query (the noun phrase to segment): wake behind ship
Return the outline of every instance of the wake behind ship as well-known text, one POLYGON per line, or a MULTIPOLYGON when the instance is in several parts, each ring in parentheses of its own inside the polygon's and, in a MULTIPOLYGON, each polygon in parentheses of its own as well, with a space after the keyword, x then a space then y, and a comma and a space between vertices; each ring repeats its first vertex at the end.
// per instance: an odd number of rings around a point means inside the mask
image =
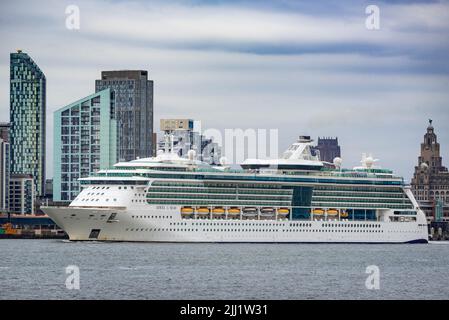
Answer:
POLYGON ((242 170, 233 170, 224 163, 218 166, 212 166, 195 159, 192 151, 187 159, 167 151, 159 153, 156 157, 117 163, 113 169, 101 170, 94 175, 79 179, 83 190, 68 207, 41 207, 67 233, 71 240, 173 242, 264 242, 297 243, 414 243, 428 242, 428 235, 426 218, 408 186, 391 171, 374 166, 373 157, 363 157, 361 166, 349 170, 340 168, 341 159, 336 158, 333 164, 320 161, 318 155, 312 155, 310 137, 300 137, 298 141, 292 144, 280 159, 270 160, 248 159, 241 164, 242 170))

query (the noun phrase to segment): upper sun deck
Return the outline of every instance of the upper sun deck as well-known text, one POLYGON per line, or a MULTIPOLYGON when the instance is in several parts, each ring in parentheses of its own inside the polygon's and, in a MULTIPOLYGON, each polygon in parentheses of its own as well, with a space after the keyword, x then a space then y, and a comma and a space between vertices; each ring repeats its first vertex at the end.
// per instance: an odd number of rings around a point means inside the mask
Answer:
POLYGON ((402 178, 393 174, 392 170, 375 168, 340 169, 323 167, 319 170, 290 170, 274 168, 248 169, 235 169, 228 167, 220 166, 212 166, 204 164, 200 166, 190 163, 183 164, 166 162, 162 163, 147 162, 142 160, 131 165, 132 162, 127 163, 128 165, 117 164, 114 169, 109 169, 101 170, 90 177, 79 179, 82 181, 89 181, 99 180, 112 182, 114 181, 129 180, 143 183, 157 177, 166 178, 186 178, 197 179, 201 178, 224 179, 228 178, 234 180, 239 179, 243 180, 252 179, 288 181, 295 181, 315 179, 317 181, 323 181, 327 178, 326 182, 331 182, 334 180, 344 180, 348 182, 351 180, 359 180, 367 182, 383 180, 388 181, 394 180, 398 182, 402 183, 402 178))
POLYGON ((400 176, 394 175, 392 171, 387 169, 356 170, 348 169, 335 169, 323 168, 319 171, 311 170, 283 170, 263 169, 259 170, 247 169, 236 169, 226 168, 222 170, 213 167, 208 168, 165 167, 159 166, 150 168, 134 167, 119 168, 99 170, 93 177, 136 176, 144 176, 145 174, 180 173, 190 174, 201 173, 207 173, 225 175, 258 175, 262 176, 275 175, 302 176, 333 177, 375 178, 389 178, 402 179, 400 176))
POLYGON ((336 159, 333 164, 322 162, 317 155, 313 155, 311 149, 311 141, 309 137, 301 137, 298 141, 290 146, 281 158, 265 160, 251 159, 245 160, 240 169, 231 168, 222 161, 221 165, 214 166, 204 162, 194 159, 194 154, 190 153, 188 158, 179 157, 176 153, 166 152, 159 152, 156 157, 144 158, 115 164, 113 169, 103 169, 90 177, 79 179, 86 182, 102 180, 111 183, 120 179, 144 182, 156 177, 172 178, 191 178, 195 179, 207 177, 218 179, 261 179, 285 181, 295 179, 315 178, 320 181, 329 178, 326 182, 332 182, 332 179, 350 181, 350 179, 379 181, 380 180, 392 180, 403 183, 402 178, 393 174, 391 170, 378 168, 372 165, 376 160, 364 155, 362 161, 362 166, 351 169, 340 168, 341 159, 336 159))

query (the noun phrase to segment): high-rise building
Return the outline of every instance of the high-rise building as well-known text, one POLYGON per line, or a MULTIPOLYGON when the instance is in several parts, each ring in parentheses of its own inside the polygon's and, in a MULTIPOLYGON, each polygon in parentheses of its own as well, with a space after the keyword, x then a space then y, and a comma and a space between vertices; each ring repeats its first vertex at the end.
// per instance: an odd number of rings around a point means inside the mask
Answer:
POLYGON ((313 147, 313 151, 316 153, 317 149, 319 152, 321 162, 322 161, 332 163, 335 158, 337 157, 341 157, 341 151, 340 147, 338 143, 338 138, 322 138, 318 138, 317 146, 313 147))
POLYGON ((25 53, 19 50, 15 53, 11 53, 10 58, 10 123, 11 123, 9 140, 11 152, 11 165, 10 169, 12 174, 25 174, 32 175, 35 186, 36 196, 43 196, 45 192, 45 148, 46 134, 45 130, 46 122, 46 79, 44 74, 33 60, 25 53))
POLYGON ((4 140, 0 136, 0 212, 4 212, 9 210, 9 190, 10 168, 10 146, 8 142, 4 140))
POLYGON ((34 183, 32 175, 22 174, 12 174, 10 177, 10 186, 9 184, 10 192, 10 205, 9 212, 16 214, 34 214, 34 202, 35 198, 34 191, 34 183))
POLYGON ((9 142, 9 135, 10 127, 10 123, 0 122, 0 138, 7 142, 9 142))
POLYGON ((152 137, 152 154, 154 157, 157 153, 157 133, 155 132, 153 132, 152 137))
POLYGON ((106 89, 79 100, 54 112, 54 164, 53 201, 72 201, 80 191, 79 178, 86 177, 99 170, 109 168, 118 161, 117 152, 117 123, 115 119, 115 105, 111 89, 106 89))
POLYGON ((53 199, 53 179, 46 179, 46 185, 45 192, 46 190, 45 198, 48 202, 48 200, 52 201, 53 199))
POLYGON ((110 88, 115 97, 116 105, 116 116, 118 127, 118 153, 120 161, 130 161, 139 158, 149 157, 153 155, 153 81, 148 79, 148 72, 141 70, 125 70, 121 71, 102 71, 100 80, 96 80, 96 92, 110 88))
POLYGON ((221 156, 221 147, 215 142, 211 138, 207 138, 194 128, 194 120, 190 119, 160 119, 160 129, 165 133, 161 137, 158 143, 159 150, 173 151, 181 157, 187 157, 188 150, 194 150, 196 153, 196 159, 212 164, 218 164, 221 156), (171 135, 171 141, 166 140, 171 135))
POLYGON ((424 141, 421 145, 421 151, 411 184, 413 192, 421 207, 426 214, 429 221, 440 220, 444 220, 449 221, 449 173, 447 168, 442 165, 442 158, 440 154, 440 145, 437 141, 437 136, 434 131, 435 130, 430 119, 426 134, 424 136, 424 141))

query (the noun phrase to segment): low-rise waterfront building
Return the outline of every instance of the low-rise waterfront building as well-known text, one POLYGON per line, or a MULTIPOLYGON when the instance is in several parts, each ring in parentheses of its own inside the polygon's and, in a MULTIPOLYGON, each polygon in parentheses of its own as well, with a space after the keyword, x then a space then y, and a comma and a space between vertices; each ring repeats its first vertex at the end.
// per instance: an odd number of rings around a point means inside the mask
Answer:
POLYGON ((171 151, 178 154, 181 157, 187 157, 189 150, 195 150, 197 159, 212 164, 218 164, 221 156, 221 146, 210 138, 207 138, 194 128, 194 120, 190 119, 160 119, 160 129, 165 133, 160 138, 158 144, 159 150, 164 150, 167 148, 171 151), (172 141, 168 143, 166 140, 168 136, 172 136, 172 141))
POLYGON ((9 143, 2 138, 0 138, 0 212, 7 212, 9 209, 9 190, 10 168, 10 147, 9 143))
POLYGON ((9 181, 9 212, 16 214, 34 214, 35 210, 34 203, 35 199, 34 180, 32 175, 24 174, 11 174, 9 181))
POLYGON ((10 127, 10 123, 4 122, 0 122, 0 138, 7 142, 9 142, 9 135, 10 127))

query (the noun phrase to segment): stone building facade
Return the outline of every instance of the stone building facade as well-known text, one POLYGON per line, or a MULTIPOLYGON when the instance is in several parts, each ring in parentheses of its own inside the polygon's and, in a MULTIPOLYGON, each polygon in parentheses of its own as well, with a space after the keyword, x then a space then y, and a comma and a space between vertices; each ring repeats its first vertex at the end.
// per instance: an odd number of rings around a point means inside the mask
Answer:
POLYGON ((318 141, 316 146, 313 147, 313 151, 315 155, 316 154, 318 150, 320 156, 320 160, 323 161, 327 162, 332 163, 335 158, 337 157, 341 157, 341 149, 338 142, 338 137, 334 138, 326 137, 320 138, 322 137, 318 137, 318 141))
POLYGON ((418 164, 415 169, 414 175, 411 183, 413 192, 422 209, 424 210, 429 221, 449 221, 449 173, 447 168, 442 165, 442 158, 440 154, 440 145, 437 141, 437 137, 432 124, 432 120, 429 120, 429 125, 425 134, 423 143, 421 143, 421 153, 418 159, 418 164))

